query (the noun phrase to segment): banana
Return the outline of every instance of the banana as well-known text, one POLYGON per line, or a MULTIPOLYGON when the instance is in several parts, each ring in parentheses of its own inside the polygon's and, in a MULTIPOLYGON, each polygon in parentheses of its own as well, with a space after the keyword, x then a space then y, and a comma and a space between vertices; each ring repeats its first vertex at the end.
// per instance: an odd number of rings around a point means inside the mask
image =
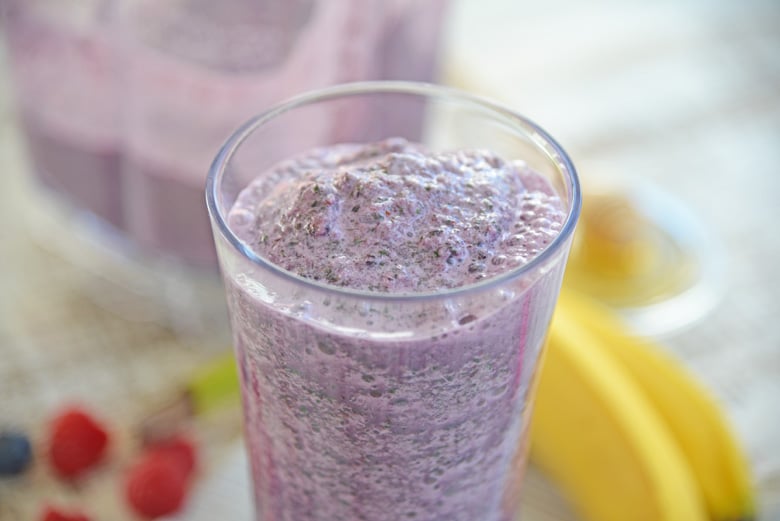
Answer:
POLYGON ((531 460, 560 485, 584 518, 593 521, 704 521, 708 517, 694 477, 679 447, 639 386, 584 325, 567 313, 556 313, 538 383, 531 427, 531 460))
POLYGON ((631 335, 613 312, 589 297, 564 289, 560 296, 556 318, 561 321, 552 327, 559 328, 572 321, 585 328, 595 338, 599 350, 619 364, 622 371, 637 383, 653 407, 660 415, 682 452, 698 483, 706 503, 710 519, 714 521, 752 520, 755 516, 755 501, 748 465, 723 413, 714 399, 684 367, 651 342, 631 335))

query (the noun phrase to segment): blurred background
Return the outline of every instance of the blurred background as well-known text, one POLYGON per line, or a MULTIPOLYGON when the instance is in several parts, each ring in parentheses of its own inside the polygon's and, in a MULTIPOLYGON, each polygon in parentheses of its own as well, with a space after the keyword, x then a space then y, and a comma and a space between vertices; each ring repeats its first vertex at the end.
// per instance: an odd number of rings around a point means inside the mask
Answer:
MULTIPOLYGON (((202 191, 206 170, 222 139, 251 114, 296 93, 326 84, 365 79, 436 81, 494 98, 541 124, 564 146, 577 166, 591 208, 608 207, 625 228, 603 232, 639 248, 667 248, 655 268, 635 271, 616 249, 600 254, 575 246, 567 282, 592 293, 620 311, 637 332, 656 338, 699 377, 722 403, 751 461, 764 520, 780 520, 780 276, 780 236, 778 232, 780 177, 780 4, 774 0, 591 1, 515 2, 511 0, 271 1, 258 10, 247 1, 38 1, 2 0, 0 83, 0 429, 26 431, 35 447, 44 435, 47 418, 66 403, 84 403, 111 424, 116 457, 99 471, 102 477, 76 488, 64 486, 37 465, 20 478, 0 478, 0 520, 33 519, 44 501, 89 505, 96 519, 131 520, 113 477, 131 456, 141 422, 179 391, 192 373, 230 346, 202 191)), ((237 410, 227 407, 192 427, 204 450, 203 486, 185 519, 209 519, 214 510, 231 519, 250 519, 237 410)), ((526 488, 527 520, 577 519, 565 500, 541 474, 531 469, 526 488)), ((579 231, 599 230, 597 217, 579 231)))

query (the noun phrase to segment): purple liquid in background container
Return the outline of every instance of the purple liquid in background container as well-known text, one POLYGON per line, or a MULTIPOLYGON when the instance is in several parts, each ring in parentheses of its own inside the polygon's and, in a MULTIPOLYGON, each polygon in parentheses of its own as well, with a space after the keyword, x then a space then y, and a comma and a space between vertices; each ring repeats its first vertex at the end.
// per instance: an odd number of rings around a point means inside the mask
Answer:
POLYGON ((232 2, 224 3, 192 2, 172 7, 159 2, 140 2, 124 17, 127 89, 131 94, 127 102, 125 167, 127 220, 128 233, 145 248, 176 256, 191 264, 215 268, 216 260, 202 189, 209 163, 224 138, 249 113, 256 112, 291 92, 336 81, 335 53, 339 39, 325 37, 345 16, 340 8, 314 10, 311 0, 283 3, 232 2))
MULTIPOLYGON (((395 80, 421 82, 435 82, 438 76, 441 33, 449 0, 427 0, 423 2, 412 0, 354 0, 347 30, 356 36, 345 41, 340 60, 342 64, 341 82, 372 80, 395 80)), ((377 140, 390 135, 419 136, 422 129, 422 114, 413 110, 388 111, 371 104, 350 103, 348 109, 338 110, 332 131, 336 142, 345 142, 377 140)))
MULTIPOLYGON (((298 1, 267 3, 265 12, 254 2, 210 3, 192 2, 190 15, 199 22, 188 28, 181 9, 154 17, 157 1, 138 10, 145 41, 128 47, 128 88, 131 93, 127 118, 126 205, 128 209, 127 225, 130 235, 147 247, 176 255, 195 265, 215 265, 215 253, 201 192, 207 166, 226 135, 249 113, 258 112, 293 93, 341 82, 389 78, 429 81, 434 77, 436 51, 444 2, 436 0, 421 8, 408 1, 344 0, 328 2, 298 1), (193 48, 193 42, 200 34, 211 39, 204 48, 193 48), (247 45, 246 40, 259 34, 262 40, 255 45, 247 45), (146 19, 157 18, 158 26, 150 29, 146 19), (234 13, 226 12, 231 5, 238 10, 234 13), (213 25, 215 15, 220 25, 213 25)), ((394 114, 392 118, 368 114, 360 118, 335 112, 331 120, 331 133, 365 136, 382 121, 380 133, 393 124, 397 130, 420 125, 418 114, 394 114)))
POLYGON ((57 8, 35 10, 33 1, 27 4, 12 0, 7 3, 4 23, 11 72, 14 84, 19 116, 36 179, 60 197, 70 201, 78 208, 120 229, 124 219, 121 196, 120 151, 120 107, 118 103, 117 57, 114 43, 100 22, 102 2, 86 1, 76 4, 64 2, 57 8))
POLYGON ((536 126, 445 90, 419 86, 381 84, 365 87, 344 86, 288 103, 284 110, 260 117, 231 137, 213 165, 206 191, 223 275, 242 384, 246 440, 251 464, 258 521, 339 520, 514 521, 518 508, 535 371, 558 291, 580 203, 575 176, 563 152, 536 126), (428 158, 400 140, 366 145, 338 145, 325 138, 318 144, 304 138, 290 160, 257 157, 256 181, 237 186, 247 167, 246 156, 276 133, 277 124, 297 113, 311 118, 319 114, 311 109, 352 97, 371 114, 376 105, 436 114, 467 133, 436 142, 435 150, 476 150, 428 158), (515 158, 530 150, 527 166, 509 167, 486 150, 491 142, 515 158), (551 184, 564 199, 556 203, 551 184))
MULTIPOLYGON (((248 113, 255 113, 295 93, 340 82, 388 78, 427 81, 433 79, 444 0, 420 3, 407 0, 300 0, 276 1, 232 0, 225 3, 195 0, 181 2, 89 0, 10 0, 7 34, 21 122, 37 179, 79 209, 111 225, 111 229, 146 253, 160 254, 188 265, 213 269, 217 263, 202 194, 206 171, 219 145, 248 113)), ((330 123, 319 130, 349 137, 376 133, 420 125, 417 114, 344 114, 334 111, 330 123)))

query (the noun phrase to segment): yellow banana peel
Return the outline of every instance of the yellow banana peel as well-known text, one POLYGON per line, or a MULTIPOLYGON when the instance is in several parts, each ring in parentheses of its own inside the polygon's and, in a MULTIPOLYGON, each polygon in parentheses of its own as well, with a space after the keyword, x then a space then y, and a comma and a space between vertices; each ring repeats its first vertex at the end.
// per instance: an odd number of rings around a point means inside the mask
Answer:
POLYGON ((680 450, 647 398, 637 384, 608 352, 598 347, 599 340, 580 323, 556 314, 538 386, 531 430, 531 459, 560 486, 583 517, 591 521, 705 521, 707 517, 694 477, 680 450))
POLYGON ((603 349, 620 364, 625 372, 636 381, 660 415, 683 452, 698 481, 706 502, 711 519, 715 521, 730 521, 752 519, 755 515, 755 503, 750 475, 745 457, 722 409, 713 397, 693 375, 661 348, 647 340, 631 335, 616 314, 603 305, 585 296, 565 289, 559 301, 559 313, 588 326, 589 330, 598 338, 603 349))
POLYGON ((651 342, 632 336, 613 312, 594 300, 564 288, 552 323, 546 357, 540 377, 531 433, 531 459, 557 481, 585 517, 590 521, 633 520, 696 520, 727 521, 748 520, 754 517, 753 489, 745 459, 718 404, 684 367, 651 342))

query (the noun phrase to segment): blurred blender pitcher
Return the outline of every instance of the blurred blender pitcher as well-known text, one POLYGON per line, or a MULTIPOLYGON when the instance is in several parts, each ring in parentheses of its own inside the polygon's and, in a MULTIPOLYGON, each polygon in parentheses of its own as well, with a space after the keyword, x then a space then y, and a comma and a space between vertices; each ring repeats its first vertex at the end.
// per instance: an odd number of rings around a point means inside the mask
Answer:
MULTIPOLYGON (((211 159, 227 135, 250 113, 257 113, 294 94, 335 83, 377 79, 436 80, 437 53, 447 0, 250 0, 161 2, 157 0, 5 0, 5 28, 18 117, 25 139, 34 181, 30 207, 34 235, 85 273, 85 287, 97 301, 127 317, 157 320, 185 333, 225 323, 215 255, 202 189, 211 159)), ((371 114, 334 114, 327 123, 308 130, 350 138, 370 131, 371 125, 395 126, 401 134, 420 122, 399 113, 392 119, 371 114)), ((290 139, 279 135, 280 146, 290 139)))

